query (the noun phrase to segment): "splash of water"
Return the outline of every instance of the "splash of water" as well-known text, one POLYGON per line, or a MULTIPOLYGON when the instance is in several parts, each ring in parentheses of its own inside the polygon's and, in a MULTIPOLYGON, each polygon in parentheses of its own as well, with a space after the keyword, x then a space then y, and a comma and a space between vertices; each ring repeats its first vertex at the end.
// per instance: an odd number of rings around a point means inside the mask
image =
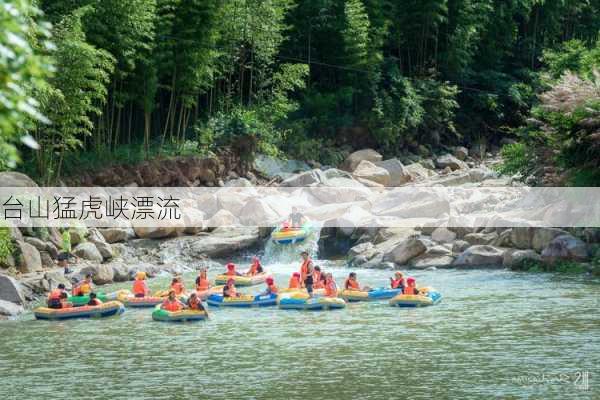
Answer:
POLYGON ((310 235, 302 242, 293 244, 276 244, 273 240, 269 239, 266 244, 263 258, 265 263, 271 264, 284 263, 291 263, 299 260, 299 254, 303 251, 308 251, 312 258, 316 259, 318 256, 318 242, 320 237, 321 227, 313 224, 310 235))

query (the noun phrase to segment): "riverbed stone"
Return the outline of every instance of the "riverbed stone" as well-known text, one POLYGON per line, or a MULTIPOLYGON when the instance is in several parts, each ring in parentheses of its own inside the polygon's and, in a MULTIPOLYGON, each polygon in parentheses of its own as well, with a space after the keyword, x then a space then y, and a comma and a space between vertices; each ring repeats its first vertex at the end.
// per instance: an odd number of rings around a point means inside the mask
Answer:
POLYGON ((374 247, 373 243, 369 242, 364 242, 352 247, 348 252, 348 256, 352 258, 364 253, 365 253, 370 250, 374 247))
POLYGON ((363 150, 356 151, 352 153, 346 158, 341 167, 341 169, 351 172, 353 172, 362 161, 368 161, 372 163, 378 162, 382 160, 382 155, 372 149, 361 149, 363 150))
POLYGON ((112 262, 106 265, 111 268, 112 268, 113 272, 113 282, 125 282, 131 280, 131 275, 128 266, 121 262, 112 262))
POLYGON ((532 250, 523 250, 511 249, 506 251, 505 252, 503 258, 503 265, 509 267, 520 263, 524 261, 524 260, 541 261, 541 257, 536 251, 532 250))
POLYGON ((0 315, 9 317, 13 317, 17 316, 21 314, 25 311, 23 306, 21 305, 10 302, 4 300, 0 300, 0 315))
POLYGON ((446 267, 451 266, 454 260, 454 257, 447 255, 440 255, 424 254, 411 260, 409 264, 412 267, 418 269, 427 269, 433 267, 446 267))
POLYGON ((464 162, 449 154, 446 154, 436 158, 435 163, 438 169, 444 169, 448 167, 452 170, 464 169, 468 169, 468 166, 464 162))
POLYGON ((411 177, 411 181, 420 181, 425 180, 436 175, 436 174, 433 170, 426 168, 420 163, 411 163, 413 164, 405 165, 405 169, 411 177))
POLYGON ((235 225, 239 223, 238 219, 230 212, 226 210, 219 210, 210 218, 206 221, 206 227, 213 227, 230 226, 235 225))
POLYGON ((495 232, 484 233, 482 232, 480 233, 470 233, 464 236, 464 240, 472 245, 486 245, 491 243, 498 238, 498 234, 495 232))
POLYGON ((513 227, 511 234, 511 241, 516 248, 521 249, 530 249, 532 246, 533 232, 534 228, 530 227, 513 227))
POLYGON ((400 265, 405 265, 409 261, 414 258, 424 253, 427 249, 427 247, 422 239, 416 237, 412 237, 403 241, 386 254, 385 255, 383 261, 390 261, 400 265))
POLYGON ((281 182, 280 186, 287 187, 304 187, 315 186, 323 182, 327 179, 322 171, 318 169, 315 169, 291 176, 282 182, 281 182))
POLYGON ((4 274, 0 274, 0 300, 8 301, 9 302, 19 304, 25 304, 25 298, 20 283, 13 278, 4 274))
POLYGON ((471 246, 458 256, 452 265, 461 266, 482 266, 495 265, 499 266, 502 265, 504 252, 502 249, 487 245, 474 245, 476 246, 471 246))
POLYGON ((171 226, 157 227, 134 226, 135 233, 138 238, 157 239, 163 238, 172 237, 177 235, 177 229, 171 226))
POLYGON ((209 235, 203 235, 195 236, 190 244, 189 242, 191 254, 196 257, 203 255, 210 257, 215 257, 229 255, 237 251, 257 246, 259 242, 259 230, 255 227, 247 227, 231 228, 221 227, 216 229, 209 235))
POLYGON ((450 230, 445 227, 437 227, 431 234, 431 238, 435 241, 443 243, 453 242, 456 238, 456 233, 450 230))
POLYGON ((545 248, 552 242, 555 237, 562 235, 568 235, 568 232, 561 229, 555 228, 533 228, 532 245, 533 249, 540 252, 545 248))
POLYGON ((112 244, 112 243, 123 242, 130 238, 130 231, 126 228, 103 228, 98 230, 102 235, 107 243, 112 244))
POLYGON ((469 153, 467 148, 462 146, 458 146, 454 148, 454 156, 459 160, 463 161, 468 157, 469 153))
POLYGON ((366 160, 361 161, 353 172, 354 177, 360 180, 369 180, 384 186, 388 186, 390 183, 390 174, 385 168, 379 167, 373 163, 366 160))
POLYGON ((386 160, 374 163, 378 167, 383 168, 388 171, 390 178, 388 186, 396 187, 401 186, 406 184, 412 180, 410 173, 406 170, 405 166, 396 158, 386 160))
POLYGON ((0 172, 0 187, 39 187, 31 178, 26 175, 22 173, 16 172, 0 172))
POLYGON ((563 260, 584 261, 589 258, 589 251, 586 244, 582 241, 568 234, 555 237, 547 247, 542 251, 541 256, 543 261, 550 264, 563 260))
POLYGON ((57 270, 49 271, 44 274, 44 278, 48 285, 48 290, 52 290, 58 287, 58 285, 62 283, 67 290, 71 290, 72 284, 70 280, 64 275, 64 272, 61 268, 57 270))
POLYGON ((453 243, 452 248, 452 252, 455 254, 459 254, 466 250, 467 248, 471 246, 471 244, 463 240, 457 240, 453 243))
POLYGON ((40 253, 34 246, 26 242, 16 241, 19 253, 18 259, 18 267, 21 273, 26 273, 37 272, 43 270, 40 253))
POLYGON ((92 261, 97 262, 103 262, 103 257, 99 250, 93 243, 89 242, 84 242, 76 246, 73 250, 73 254, 83 259, 92 261))

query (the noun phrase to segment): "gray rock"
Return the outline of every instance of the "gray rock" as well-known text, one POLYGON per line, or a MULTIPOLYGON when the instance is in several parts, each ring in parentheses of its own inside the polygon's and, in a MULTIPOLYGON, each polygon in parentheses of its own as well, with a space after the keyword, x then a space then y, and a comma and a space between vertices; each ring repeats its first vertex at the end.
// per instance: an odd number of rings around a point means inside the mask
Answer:
POLYGON ((419 181, 427 179, 436 175, 437 174, 433 171, 424 167, 421 163, 413 163, 405 166, 406 171, 410 174, 412 181, 419 181))
POLYGON ((534 228, 533 230, 532 245, 533 249, 540 252, 545 248, 558 236, 564 235, 568 235, 568 233, 562 229, 552 228, 534 228))
POLYGON ((438 267, 447 267, 451 265, 454 261, 454 257, 450 256, 440 256, 424 254, 411 260, 410 264, 413 268, 422 269, 428 269, 438 267))
POLYGON ((149 227, 135 226, 134 229, 136 236, 140 238, 156 239, 177 236, 178 232, 177 227, 170 226, 166 227, 149 227))
POLYGON ((518 250, 513 249, 507 250, 504 254, 503 261, 503 265, 509 267, 517 264, 525 260, 541 261, 541 257, 538 253, 533 250, 518 250))
POLYGON ((462 161, 463 161, 467 158, 469 153, 467 148, 462 146, 459 146, 454 149, 454 156, 458 159, 462 161))
POLYGON ((58 287, 59 284, 64 284, 67 290, 71 290, 72 286, 71 282, 64 274, 63 270, 55 270, 44 273, 44 278, 47 283, 48 281, 48 290, 52 290, 58 287))
POLYGON ((460 254, 453 264, 457 266, 484 266, 495 265, 500 266, 503 262, 504 251, 489 245, 478 245, 470 247, 460 254))
POLYGON ((374 163, 378 167, 383 168, 388 171, 390 178, 389 185, 394 187, 403 185, 411 181, 412 177, 401 162, 396 158, 391 159, 374 163))
POLYGON ((471 246, 470 243, 467 242, 462 240, 458 240, 454 242, 452 248, 452 252, 455 254, 457 254, 461 253, 471 246))
POLYGON ((341 168, 347 171, 352 172, 356 169, 360 162, 364 160, 373 163, 383 160, 381 154, 372 149, 363 149, 350 154, 343 163, 341 168))
POLYGON ((423 167, 429 170, 435 170, 435 164, 433 160, 429 158, 425 159, 423 159, 419 161, 419 164, 423 167))
POLYGON ((76 228, 70 228, 69 230, 71 241, 71 246, 75 246, 85 241, 88 234, 88 229, 85 227, 80 227, 76 228))
POLYGON ((385 168, 379 167, 373 163, 366 160, 361 161, 353 172, 354 177, 360 180, 369 180, 384 186, 389 186, 391 178, 390 177, 390 173, 385 168))
POLYGON ((464 236, 464 240, 472 245, 487 245, 493 242, 498 238, 498 234, 495 232, 488 233, 470 233, 464 236))
POLYGON ((20 283, 11 277, 6 275, 0 274, 0 300, 8 301, 9 302, 19 304, 24 304, 25 300, 20 283))
POLYGON ((318 169, 315 169, 291 176, 282 182, 281 182, 280 186, 287 187, 298 187, 315 186, 323 182, 327 179, 322 171, 318 169))
POLYGON ((45 251, 41 251, 40 254, 41 262, 43 267, 46 268, 53 268, 55 265, 53 258, 51 257, 49 253, 45 251))
POLYGON ((129 230, 125 228, 106 228, 102 229, 97 229, 102 235, 107 243, 112 244, 112 243, 123 242, 129 238, 130 234, 129 230))
MULTIPOLYGON (((235 252, 258 245, 259 241, 259 235, 258 228, 253 227, 227 228, 221 227, 216 229, 209 235, 203 235, 195 236, 193 241, 189 244, 192 255, 196 256, 204 255, 210 257, 229 255, 235 252)), ((169 243, 161 244, 161 249, 169 245, 169 243)))
POLYGON ((414 237, 412 237, 403 241, 398 245, 393 248, 392 250, 385 254, 383 261, 390 261, 400 265, 404 265, 405 264, 412 259, 424 253, 427 249, 426 245, 422 239, 414 237))
POLYGON ((348 256, 351 257, 355 257, 372 249, 373 249, 374 245, 370 242, 366 242, 357 245, 351 248, 348 252, 348 256))
POLYGON ((92 279, 94 283, 100 285, 105 284, 112 283, 114 278, 114 272, 112 266, 109 264, 101 264, 97 265, 85 267, 80 270, 80 274, 82 277, 89 273, 92 274, 92 279))
POLYGON ((551 242, 542 252, 541 257, 544 262, 551 264, 561 260, 584 261, 589 258, 589 251, 586 244, 579 239, 567 234, 568 235, 561 235, 554 238, 551 242))
POLYGON ((324 171, 324 175, 328 181, 329 180, 339 178, 352 179, 352 175, 348 172, 338 169, 334 168, 330 168, 324 171))
POLYGON ((478 182, 482 182, 486 180, 495 179, 498 177, 497 173, 484 166, 479 166, 481 167, 470 169, 468 172, 471 182, 477 183, 478 182))
POLYGON ((431 234, 432 239, 437 242, 446 243, 454 241, 456 238, 456 233, 444 227, 437 227, 431 234))
POLYGON ((19 315, 23 313, 25 308, 21 305, 6 301, 2 300, 0 300, 0 315, 11 317, 14 317, 19 315))
POLYGON ((113 269, 113 280, 116 282, 125 282, 130 280, 132 276, 131 276, 129 268, 124 264, 122 263, 114 262, 106 265, 110 267, 113 269))
POLYGON ((102 256, 103 260, 107 260, 113 258, 113 252, 111 246, 106 241, 103 236, 95 227, 89 230, 88 240, 95 245, 98 250, 102 256))
POLYGON ((511 241, 516 248, 521 249, 528 249, 532 248, 532 244, 533 234, 534 229, 530 227, 513 227, 511 234, 511 241))
POLYGON ((80 258, 96 262, 103 262, 103 256, 94 244, 90 242, 84 242, 76 246, 73 250, 73 254, 80 258))
POLYGON ((233 179, 228 181, 225 183, 225 187, 252 187, 253 185, 248 179, 244 178, 236 178, 238 179, 233 179))
POLYGON ((468 167, 464 162, 449 154, 444 155, 439 157, 435 160, 436 167, 440 169, 444 169, 448 167, 452 170, 467 169, 468 167))
POLYGON ((24 237, 24 241, 29 244, 33 246, 39 251, 45 251, 46 249, 46 243, 40 239, 39 238, 31 237, 24 237))
POLYGON ((38 185, 30 178, 26 175, 18 172, 0 172, 0 187, 38 187, 38 185))
POLYGON ((35 247, 28 243, 24 242, 17 241, 17 245, 19 253, 18 260, 18 265, 20 272, 25 273, 37 272, 43 270, 40 253, 35 247))

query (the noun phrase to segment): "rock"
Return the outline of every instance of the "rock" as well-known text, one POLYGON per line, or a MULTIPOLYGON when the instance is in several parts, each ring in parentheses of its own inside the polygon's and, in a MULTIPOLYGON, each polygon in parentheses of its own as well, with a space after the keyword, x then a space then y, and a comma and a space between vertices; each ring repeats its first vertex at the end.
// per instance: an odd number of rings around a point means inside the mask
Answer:
POLYGON ((396 158, 391 159, 374 163, 378 167, 383 168, 389 172, 390 180, 388 186, 401 186, 411 181, 411 176, 405 168, 403 164, 396 158))
POLYGON ((190 235, 195 235, 199 233, 204 230, 204 226, 205 214, 201 211, 195 208, 191 207, 186 207, 183 214, 184 225, 185 223, 184 233, 190 235))
POLYGON ((498 238, 498 234, 495 232, 491 232, 489 233, 470 233, 464 236, 464 241, 465 241, 472 245, 487 245, 493 242, 498 238))
POLYGON ((370 242, 366 242, 357 245, 351 248, 348 252, 348 256, 352 258, 357 256, 370 250, 373 249, 374 245, 370 242))
POLYGON ((437 227, 431 234, 432 239, 437 242, 446 243, 454 241, 456 238, 456 233, 455 233, 448 229, 444 227, 437 227))
POLYGON ((440 256, 425 254, 411 260, 410 264, 413 268, 422 269, 426 269, 434 267, 446 267, 452 265, 455 257, 449 256, 440 256))
POLYGON ((211 217, 211 218, 206 221, 206 227, 219 227, 236 225, 239 222, 235 216, 230 212, 226 210, 220 210, 211 217))
POLYGON ((105 241, 104 237, 95 227, 89 230, 88 240, 95 245, 102 256, 104 260, 111 259, 113 256, 113 252, 111 246, 105 241))
POLYGON ((454 242, 452 248, 452 252, 455 254, 457 254, 461 253, 471 246, 470 243, 467 242, 462 240, 458 240, 454 242))
POLYGON ((364 179, 372 181, 377 183, 381 185, 388 186, 390 183, 390 175, 388 171, 384 168, 376 166, 375 164, 366 160, 361 161, 353 172, 354 177, 358 179, 364 179))
POLYGON ((110 264, 102 264, 98 265, 82 268, 80 271, 81 276, 84 276, 89 273, 92 274, 92 279, 94 283, 99 285, 111 283, 113 282, 114 274, 114 270, 110 264))
POLYGON ((499 234, 497 238, 493 240, 490 244, 493 246, 498 247, 512 247, 513 245, 511 241, 512 229, 506 229, 499 234))
POLYGON ((470 247, 460 254, 453 264, 459 266, 480 266, 495 265, 500 266, 503 262, 504 251, 495 247, 487 245, 476 245, 470 247))
POLYGON ((352 179, 352 174, 348 172, 338 169, 334 168, 330 168, 324 171, 324 177, 325 175, 327 181, 331 180, 332 179, 341 178, 352 179))
POLYGON ((0 300, 0 315, 11 317, 17 316, 23 313, 25 308, 21 305, 6 301, 2 300, 0 300))
POLYGON ((503 261, 503 265, 509 267, 520 263, 525 260, 541 261, 541 257, 538 253, 533 250, 509 250, 504 253, 503 261))
POLYGON ((374 163, 382 160, 382 155, 374 150, 370 149, 364 149, 352 153, 346 158, 342 165, 341 169, 351 172, 354 172, 357 167, 361 161, 368 161, 374 163))
POLYGON ((44 278, 48 283, 48 290, 52 290, 58 287, 59 284, 64 284, 67 290, 71 290, 72 284, 70 280, 65 276, 63 270, 55 270, 44 273, 44 278))
POLYGON ((519 249, 530 249, 532 246, 533 228, 529 227, 513 227, 512 230, 510 239, 514 246, 519 249))
POLYGON ((73 250, 73 254, 80 258, 96 262, 103 262, 103 256, 94 244, 90 242, 84 242, 76 246, 73 250))
POLYGON ((113 271, 113 281, 116 282, 125 282, 130 280, 131 278, 130 272, 128 267, 124 264, 122 263, 114 262, 106 265, 111 267, 113 271))
POLYGON ((253 186, 251 182, 248 179, 244 178, 236 178, 238 179, 233 179, 228 181, 225 183, 225 187, 251 187, 253 186))
POLYGON ((88 229, 85 227, 79 227, 75 228, 70 228, 69 230, 71 241, 71 246, 75 246, 85 241, 88 234, 88 229))
POLYGON ((364 186, 369 187, 379 188, 383 188, 385 186, 384 185, 368 179, 357 177, 355 177, 357 182, 358 182, 364 186))
POLYGON ((240 220, 243 224, 251 226, 269 226, 276 225, 281 218, 266 202, 258 198, 251 198, 245 205, 240 212, 240 220))
POLYGON ((18 267, 20 272, 24 273, 37 272, 43 270, 40 253, 35 247, 30 244, 25 242, 17 241, 17 245, 19 253, 18 259, 18 267))
POLYGON ((384 257, 384 261, 390 261, 400 265, 404 265, 413 258, 414 258, 424 253, 427 249, 426 244, 419 238, 413 237, 407 239, 403 241, 397 246, 393 248, 390 252, 386 253, 384 257))
POLYGON ((431 177, 437 174, 433 171, 424 167, 424 166, 419 163, 414 163, 409 165, 405 166, 406 171, 408 172, 411 177, 411 181, 417 181, 424 180, 431 177))
POLYGON ((41 251, 40 254, 42 266, 45 268, 53 268, 55 265, 53 258, 51 257, 49 253, 45 251, 41 251))
POLYGON ((469 153, 467 148, 462 146, 459 146, 454 149, 454 155, 458 160, 463 161, 467 158, 469 153))
POLYGON ((305 171, 310 169, 310 166, 306 162, 295 160, 280 160, 280 159, 263 155, 259 155, 255 158, 254 165, 256 170, 260 172, 269 179, 276 177, 281 177, 283 180, 295 173, 305 171))
POLYGON ((435 170, 435 164, 433 160, 429 158, 425 159, 423 159, 419 161, 419 164, 425 168, 429 170, 435 170))
POLYGON ((325 181, 326 177, 322 171, 318 169, 315 169, 291 176, 282 182, 281 182, 280 186, 287 187, 298 187, 315 186, 325 181))
POLYGON ((566 234, 555 237, 546 248, 542 251, 541 256, 543 261, 550 264, 563 260, 568 261, 586 261, 589 257, 589 252, 586 244, 582 241, 570 235, 566 234))
POLYGON ((436 246, 429 247, 426 252, 423 256, 427 255, 428 256, 448 256, 452 255, 452 252, 450 248, 445 245, 434 245, 436 246))
POLYGON ((38 185, 30 178, 26 175, 18 172, 0 172, 0 187, 38 187, 38 185))
POLYGON ((562 235, 568 235, 568 233, 562 229, 552 228, 534 228, 533 230, 532 245, 533 249, 540 252, 550 244, 555 237, 562 235))
POLYGON ((486 180, 492 180, 498 177, 497 173, 484 166, 479 167, 471 169, 468 172, 471 182, 477 183, 482 182, 486 180))
POLYGON ((141 238, 154 239, 164 238, 169 237, 176 236, 178 231, 175 227, 154 227, 136 226, 133 228, 137 237, 141 238))
POLYGON ((429 149, 424 145, 423 144, 419 144, 417 150, 418 154, 422 157, 428 157, 431 153, 429 149))
POLYGON ((448 167, 452 170, 467 169, 468 167, 464 162, 449 154, 444 155, 439 157, 435 160, 436 167, 440 169, 444 169, 448 167))
POLYGON ((25 304, 25 298, 20 283, 13 278, 6 275, 0 274, 0 300, 18 304, 25 304))
POLYGON ((254 227, 227 228, 219 227, 209 235, 203 236, 196 236, 190 244, 190 249, 193 256, 197 257, 203 255, 210 257, 214 257, 227 255, 229 257, 233 253, 251 247, 257 246, 259 242, 259 229, 254 227))
POLYGON ((129 238, 131 233, 130 229, 124 228, 105 228, 101 229, 97 229, 104 238, 106 242, 110 244, 120 242, 124 242, 129 238))

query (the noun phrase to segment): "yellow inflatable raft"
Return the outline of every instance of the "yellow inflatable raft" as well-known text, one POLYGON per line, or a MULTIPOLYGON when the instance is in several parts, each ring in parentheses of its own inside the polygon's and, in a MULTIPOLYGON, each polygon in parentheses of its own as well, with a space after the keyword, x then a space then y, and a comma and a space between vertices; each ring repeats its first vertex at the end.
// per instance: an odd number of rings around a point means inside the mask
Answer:
POLYGON ((215 285, 225 285, 229 279, 234 279, 235 285, 238 286, 251 286, 260 284, 265 282, 268 275, 264 272, 253 276, 239 275, 230 276, 225 274, 217 275, 215 279, 215 285))

